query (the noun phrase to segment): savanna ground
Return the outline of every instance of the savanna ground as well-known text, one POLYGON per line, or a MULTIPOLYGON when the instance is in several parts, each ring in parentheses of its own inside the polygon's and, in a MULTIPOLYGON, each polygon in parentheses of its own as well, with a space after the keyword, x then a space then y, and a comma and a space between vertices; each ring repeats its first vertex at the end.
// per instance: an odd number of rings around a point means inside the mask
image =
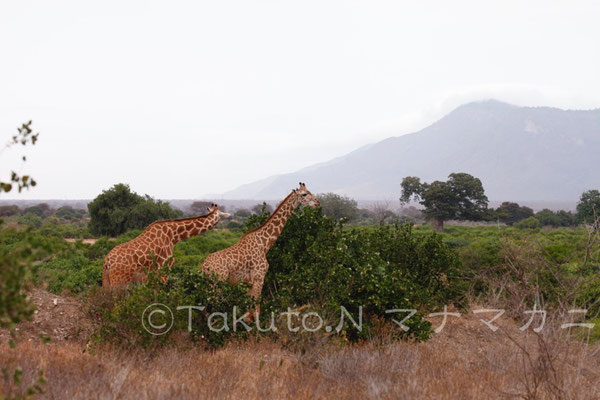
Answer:
MULTIPOLYGON (((392 341, 382 338, 353 345, 334 344, 317 346, 304 353, 285 349, 281 344, 268 339, 252 338, 243 342, 230 342, 223 348, 212 351, 199 348, 182 337, 172 346, 151 351, 140 349, 133 351, 108 346, 89 352, 86 339, 93 323, 86 318, 80 303, 72 298, 53 295, 43 290, 33 290, 33 297, 39 310, 32 322, 24 323, 20 328, 22 339, 17 348, 11 349, 4 339, 1 346, 0 363, 5 367, 20 366, 24 371, 23 381, 28 384, 37 379, 37 371, 43 370, 47 381, 42 398, 62 399, 119 398, 155 399, 164 398, 320 398, 331 397, 348 399, 363 398, 452 398, 547 398, 592 399, 600 397, 600 353, 595 346, 586 347, 577 341, 558 340, 549 330, 538 335, 531 331, 523 333, 515 322, 504 318, 495 323, 499 328, 495 333, 481 322, 478 316, 468 312, 459 318, 450 317, 444 329, 429 340, 421 343, 392 341), (51 337, 50 343, 44 345, 38 338, 39 333, 51 337)), ((10 391, 9 384, 3 390, 10 391)))
MULTIPOLYGON (((143 284, 127 293, 125 301, 107 305, 113 319, 99 317, 97 285, 102 258, 111 247, 134 236, 134 232, 112 241, 103 238, 94 243, 65 243, 60 235, 45 235, 55 253, 38 264, 31 278, 31 296, 38 309, 32 320, 18 325, 20 339, 16 348, 9 347, 7 331, 0 334, 0 364, 5 368, 23 368, 22 383, 17 386, 6 379, 0 388, 8 396, 20 393, 37 379, 41 369, 46 381, 40 398, 115 398, 328 398, 451 398, 600 399, 600 329, 560 329, 564 322, 584 322, 566 311, 576 305, 597 311, 599 250, 592 248, 584 271, 581 267, 586 254, 586 229, 578 228, 519 230, 508 227, 450 227, 440 236, 418 226, 410 232, 392 231, 402 242, 415 241, 403 251, 448 252, 444 261, 459 266, 460 274, 444 269, 439 282, 450 281, 434 290, 429 286, 409 287, 401 280, 402 292, 423 309, 422 337, 404 337, 396 324, 374 318, 367 336, 310 334, 297 338, 292 335, 262 335, 254 333, 241 337, 218 338, 218 346, 209 346, 179 329, 163 343, 138 339, 139 320, 133 321, 139 308, 127 299, 148 300, 150 291, 143 284), (538 334, 532 329, 541 323, 538 317, 528 330, 519 330, 536 298, 549 310, 545 326, 538 334), (440 333, 432 333, 443 318, 427 316, 447 304, 449 312, 461 312, 461 317, 450 316, 440 333), (493 332, 481 319, 489 321, 495 313, 475 314, 475 309, 502 308, 508 311, 492 323, 500 328, 493 332), (102 324, 116 330, 130 322, 131 330, 97 333, 102 324), (429 304, 420 295, 437 299, 429 304)), ((313 284, 309 274, 319 274, 324 265, 337 264, 336 276, 351 268, 355 274, 370 272, 383 275, 373 282, 388 282, 379 259, 371 259, 371 248, 362 253, 352 243, 379 238, 391 233, 368 227, 345 229, 329 248, 319 229, 303 232, 321 244, 304 250, 319 270, 300 270, 307 282, 306 293, 301 288, 265 293, 265 305, 305 305, 307 293, 314 295, 313 305, 343 299, 343 290, 360 296, 368 286, 344 286, 335 299, 320 293, 320 289, 338 284, 327 275, 316 275, 313 284), (335 251, 342 242, 350 256, 343 259, 335 251), (351 261, 356 259, 358 264, 375 264, 375 269, 359 270, 351 261), (315 254, 328 254, 325 260, 314 258, 315 254)), ((236 242, 242 232, 234 230, 220 230, 177 244, 175 257, 182 268, 196 268, 207 254, 236 242)), ((271 261, 275 280, 284 285, 281 274, 293 275, 285 264, 290 257, 297 263, 309 262, 289 256, 285 249, 307 246, 292 233, 282 239, 282 248, 274 248, 271 261)), ((371 289, 363 301, 386 302, 387 290, 371 289)), ((176 276, 173 285, 162 289, 180 295, 176 276)), ((383 266, 395 261, 396 253, 385 255, 383 266)), ((597 322, 592 313, 585 322, 597 322)), ((301 286, 305 283, 290 281, 286 284, 301 286)), ((417 257, 409 267, 421 265, 417 257)), ((313 226, 305 219, 302 226, 313 226)), ((4 239, 15 239, 13 232, 4 239)))

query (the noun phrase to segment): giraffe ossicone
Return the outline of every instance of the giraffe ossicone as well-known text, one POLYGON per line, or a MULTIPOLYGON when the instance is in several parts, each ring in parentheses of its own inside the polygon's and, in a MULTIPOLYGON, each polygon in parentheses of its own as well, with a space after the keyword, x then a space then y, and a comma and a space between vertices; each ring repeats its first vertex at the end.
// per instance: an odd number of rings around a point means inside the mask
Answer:
POLYGON ((155 261, 158 268, 162 268, 166 262, 170 268, 173 263, 173 249, 175 244, 180 241, 203 233, 211 229, 223 218, 227 218, 231 215, 220 211, 218 205, 213 203, 208 209, 208 214, 201 216, 188 218, 158 221, 151 224, 138 236, 130 241, 119 245, 112 249, 104 259, 102 275, 102 287, 108 287, 125 285, 133 281, 142 281, 146 279, 146 271, 153 266, 155 261))
MULTIPOLYGON (((319 199, 307 189, 305 184, 301 182, 299 188, 294 190, 286 197, 263 225, 247 233, 235 244, 229 247, 211 254, 204 261, 202 269, 205 273, 216 274, 219 279, 233 283, 244 282, 252 284, 248 293, 256 300, 260 296, 267 271, 269 267, 266 255, 282 231, 288 219, 299 205, 303 205, 315 208, 320 206, 319 199)), ((260 312, 257 306, 256 313, 260 312)))

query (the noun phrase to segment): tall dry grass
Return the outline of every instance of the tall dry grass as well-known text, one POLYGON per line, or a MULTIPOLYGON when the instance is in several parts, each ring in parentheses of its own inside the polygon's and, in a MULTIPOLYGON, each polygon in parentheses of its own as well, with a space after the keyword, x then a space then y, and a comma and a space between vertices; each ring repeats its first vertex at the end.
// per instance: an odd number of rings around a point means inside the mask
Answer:
MULTIPOLYGON (((56 399, 199 399, 259 398, 298 399, 326 398, 355 399, 361 398, 378 399, 488 399, 512 398, 533 399, 600 399, 600 353, 580 344, 519 331, 513 323, 504 320, 498 332, 492 332, 471 314, 451 324, 427 343, 410 343, 404 342, 382 345, 367 343, 361 345, 319 349, 318 354, 304 355, 283 350, 280 344, 267 341, 229 344, 226 348, 212 352, 193 348, 165 348, 154 354, 148 354, 141 351, 125 352, 109 348, 100 349, 96 354, 83 353, 83 346, 66 342, 47 345, 26 342, 13 349, 3 346, 0 350, 0 364, 4 366, 21 365, 25 372, 24 383, 37 379, 36 371, 43 368, 48 381, 43 398, 56 399)), ((5 384, 3 391, 11 389, 5 384)))

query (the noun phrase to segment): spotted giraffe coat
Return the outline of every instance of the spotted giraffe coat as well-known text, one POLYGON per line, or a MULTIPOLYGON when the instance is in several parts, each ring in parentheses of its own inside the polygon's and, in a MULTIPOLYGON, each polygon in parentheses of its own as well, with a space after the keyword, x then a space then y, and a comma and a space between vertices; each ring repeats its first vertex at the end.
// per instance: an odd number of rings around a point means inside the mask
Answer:
POLYGON ((124 285, 130 282, 145 280, 147 269, 153 266, 153 259, 155 259, 157 267, 161 268, 168 259, 170 267, 173 262, 173 249, 175 244, 180 241, 205 232, 211 229, 219 222, 221 214, 216 206, 208 215, 198 217, 170 220, 158 221, 148 226, 139 236, 128 242, 119 245, 112 249, 104 259, 102 277, 102 286, 106 287, 124 285))
POLYGON ((263 225, 256 229, 245 234, 235 245, 211 254, 205 260, 202 268, 205 273, 216 274, 219 279, 233 283, 244 282, 252 284, 248 293, 255 298, 260 296, 269 265, 266 258, 267 253, 283 229, 287 221, 297 206, 301 204, 316 207, 320 206, 318 199, 301 184, 299 189, 294 190, 287 196, 263 225))

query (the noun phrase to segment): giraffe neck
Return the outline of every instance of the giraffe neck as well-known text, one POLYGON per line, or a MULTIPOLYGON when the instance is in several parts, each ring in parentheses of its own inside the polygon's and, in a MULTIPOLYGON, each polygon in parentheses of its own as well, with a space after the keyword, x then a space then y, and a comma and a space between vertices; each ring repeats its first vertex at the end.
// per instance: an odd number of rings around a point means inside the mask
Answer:
POLYGON ((300 202, 298 197, 295 193, 291 193, 277 208, 265 223, 256 230, 256 235, 266 254, 281 233, 287 221, 300 202))
POLYGON ((173 233, 173 244, 205 232, 213 228, 220 219, 217 212, 212 212, 210 214, 193 218, 174 220, 166 222, 173 233))

